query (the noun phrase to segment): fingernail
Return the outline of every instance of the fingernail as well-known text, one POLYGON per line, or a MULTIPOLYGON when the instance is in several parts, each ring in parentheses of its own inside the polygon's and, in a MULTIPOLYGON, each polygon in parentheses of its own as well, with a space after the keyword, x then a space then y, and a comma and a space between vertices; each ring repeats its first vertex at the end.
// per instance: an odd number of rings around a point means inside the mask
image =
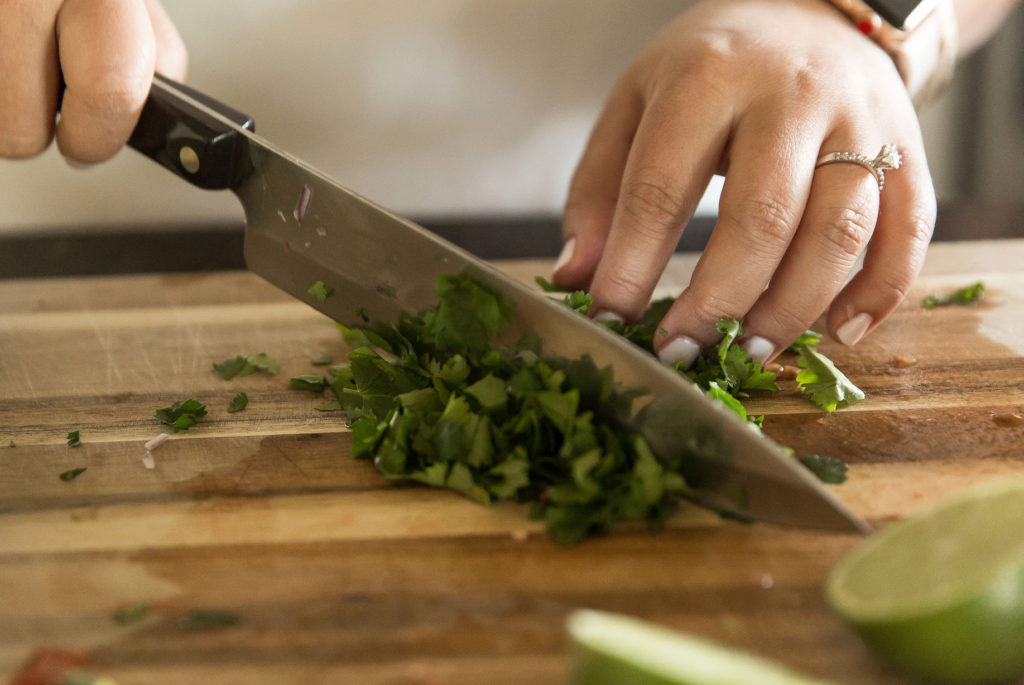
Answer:
POLYGON ((772 356, 776 348, 772 342, 760 336, 754 336, 747 337, 739 346, 747 352, 751 359, 758 364, 764 365, 768 359, 772 356))
POLYGON ((861 340, 872 323, 872 317, 866 313, 860 313, 851 318, 836 330, 836 338, 843 344, 849 346, 855 345, 861 340))
POLYGON ((559 272, 572 258, 574 253, 576 242, 576 237, 571 237, 564 245, 562 250, 554 266, 553 271, 555 273, 559 272))
POLYGON ((625 318, 614 312, 607 310, 602 310, 593 317, 595 321, 602 323, 617 323, 623 325, 625 324, 625 318))
POLYGON ((697 342, 686 336, 676 336, 673 340, 664 346, 658 351, 657 355, 662 364, 669 366, 681 365, 685 368, 689 368, 695 361, 701 350, 700 346, 697 342))
POLYGON ((91 168, 96 165, 89 163, 83 162, 68 157, 64 157, 65 162, 72 168, 77 169, 87 169, 91 168))

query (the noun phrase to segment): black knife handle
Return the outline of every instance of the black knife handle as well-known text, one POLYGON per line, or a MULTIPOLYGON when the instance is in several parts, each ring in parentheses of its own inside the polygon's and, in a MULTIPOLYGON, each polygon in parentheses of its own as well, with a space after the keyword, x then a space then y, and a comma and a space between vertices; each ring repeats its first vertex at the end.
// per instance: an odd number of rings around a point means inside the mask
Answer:
POLYGON ((128 142, 129 145, 196 186, 207 189, 229 189, 235 187, 248 171, 247 139, 235 129, 216 117, 189 102, 188 97, 243 129, 254 131, 254 122, 252 118, 220 103, 206 95, 156 74, 138 122, 128 142))

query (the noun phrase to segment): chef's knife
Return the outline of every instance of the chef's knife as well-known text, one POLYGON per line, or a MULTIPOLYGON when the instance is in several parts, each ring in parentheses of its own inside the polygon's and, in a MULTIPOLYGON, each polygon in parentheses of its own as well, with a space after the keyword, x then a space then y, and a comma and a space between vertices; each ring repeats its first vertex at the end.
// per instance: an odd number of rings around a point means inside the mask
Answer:
POLYGON ((689 484, 701 489, 697 502, 740 518, 825 529, 867 532, 871 529, 822 486, 811 473, 780 448, 680 376, 612 332, 509 277, 457 247, 347 189, 253 133, 252 119, 202 94, 158 75, 129 144, 199 188, 232 190, 243 204, 246 221, 244 251, 247 266, 265 279, 336 320, 350 323, 358 309, 374 319, 393 320, 403 311, 416 312, 432 304, 436 279, 443 274, 465 273, 510 297, 517 304, 510 335, 532 332, 540 336, 545 351, 573 359, 588 354, 599 367, 612 366, 616 380, 624 386, 645 389, 649 393, 636 421, 656 452, 665 459, 684 453, 693 465, 685 474, 689 484), (318 280, 334 294, 322 301, 307 291, 318 280))

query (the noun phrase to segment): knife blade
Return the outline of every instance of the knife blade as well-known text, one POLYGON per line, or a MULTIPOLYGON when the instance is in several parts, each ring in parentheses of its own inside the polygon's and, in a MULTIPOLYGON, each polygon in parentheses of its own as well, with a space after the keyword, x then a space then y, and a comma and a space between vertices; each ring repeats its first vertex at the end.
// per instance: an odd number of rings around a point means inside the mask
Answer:
POLYGON ((573 359, 589 355, 599 367, 611 366, 617 383, 646 390, 645 403, 634 419, 656 453, 664 459, 684 452, 693 466, 685 475, 689 484, 700 489, 697 503, 740 518, 804 527, 867 533, 871 528, 821 485, 814 476, 780 447, 639 348, 406 219, 362 197, 254 133, 253 119, 203 94, 157 75, 129 144, 199 188, 232 190, 241 202, 246 220, 244 251, 247 266, 266 280, 338 321, 352 322, 358 309, 373 319, 395 320, 401 312, 416 312, 434 303, 434 284, 441 274, 464 273, 510 297, 517 307, 507 337, 533 332, 543 341, 545 352, 573 359), (322 301, 308 291, 319 280, 334 294, 322 301))

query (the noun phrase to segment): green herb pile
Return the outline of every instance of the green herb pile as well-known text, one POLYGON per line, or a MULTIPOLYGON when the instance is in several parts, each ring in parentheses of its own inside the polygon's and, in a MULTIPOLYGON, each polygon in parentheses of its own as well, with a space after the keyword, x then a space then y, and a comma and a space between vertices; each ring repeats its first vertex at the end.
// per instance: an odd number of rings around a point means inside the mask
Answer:
MULTIPOLYGON (((457 491, 479 503, 507 500, 533 503, 532 515, 545 521, 556 541, 569 544, 610 530, 616 522, 645 520, 658 527, 676 507, 681 496, 694 493, 683 476, 685 455, 659 459, 631 422, 631 404, 639 392, 615 384, 610 368, 599 369, 589 357, 571 360, 543 354, 538 338, 526 336, 513 347, 496 346, 495 339, 508 325, 514 306, 507 298, 465 277, 448 275, 437 282, 438 305, 416 315, 404 314, 394 323, 367 321, 341 330, 351 349, 347 362, 330 368, 330 378, 296 377, 291 387, 316 392, 329 387, 337 401, 321 409, 344 409, 352 424, 354 457, 371 460, 386 478, 412 480, 457 491)), ((754 362, 734 341, 743 333, 736 321, 721 321, 722 343, 701 358, 686 376, 754 424, 737 399, 753 391, 776 390, 775 375, 754 362)), ((855 401, 855 387, 829 363, 817 368, 816 338, 801 342, 801 358, 809 359, 804 386, 827 411, 855 401)), ((670 300, 655 303, 637 323, 612 328, 649 351, 670 300)), ((584 315, 591 302, 585 292, 567 294, 566 305, 584 315)))

